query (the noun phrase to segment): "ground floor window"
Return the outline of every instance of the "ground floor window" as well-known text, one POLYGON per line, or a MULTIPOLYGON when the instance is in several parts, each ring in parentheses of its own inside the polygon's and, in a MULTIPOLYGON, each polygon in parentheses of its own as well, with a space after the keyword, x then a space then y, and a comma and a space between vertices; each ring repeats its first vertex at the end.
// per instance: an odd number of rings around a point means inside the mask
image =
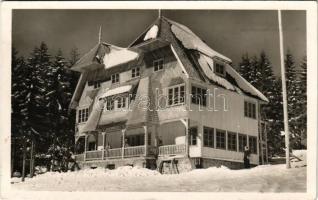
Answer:
POLYGON ((230 132, 228 132, 228 150, 235 151, 237 151, 237 137, 236 133, 230 132))
POLYGON ((214 128, 204 127, 203 140, 204 138, 204 146, 214 148, 214 128))
POLYGON ((198 131, 197 127, 193 127, 189 129, 190 144, 191 145, 197 145, 197 139, 198 131))
POLYGON ((249 144, 250 152, 256 154, 257 154, 257 137, 253 136, 249 136, 249 144))
POLYGON ((240 152, 244 152, 244 147, 247 146, 247 136, 242 134, 240 134, 238 135, 239 143, 239 150, 240 152))
POLYGON ((221 149, 226 149, 225 142, 225 133, 227 133, 223 130, 221 130, 217 129, 216 132, 216 148, 221 149))

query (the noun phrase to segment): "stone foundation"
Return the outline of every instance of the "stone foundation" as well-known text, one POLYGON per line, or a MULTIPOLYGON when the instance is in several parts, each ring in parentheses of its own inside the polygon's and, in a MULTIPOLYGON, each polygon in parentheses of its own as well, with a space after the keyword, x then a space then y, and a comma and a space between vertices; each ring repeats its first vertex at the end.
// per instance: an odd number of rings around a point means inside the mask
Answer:
POLYGON ((89 161, 83 162, 79 162, 79 165, 81 169, 94 168, 98 167, 105 168, 114 169, 123 166, 130 166, 147 168, 151 169, 155 169, 155 167, 153 163, 155 163, 155 159, 151 158, 127 158, 123 159, 115 159, 103 160, 89 161))

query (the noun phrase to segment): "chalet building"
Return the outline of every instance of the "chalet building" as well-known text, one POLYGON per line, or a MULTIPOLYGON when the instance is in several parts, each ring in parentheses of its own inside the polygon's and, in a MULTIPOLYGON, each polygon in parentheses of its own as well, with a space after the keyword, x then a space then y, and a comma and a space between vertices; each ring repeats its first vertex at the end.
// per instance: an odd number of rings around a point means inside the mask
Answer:
POLYGON ((268 102, 267 98, 243 78, 232 68, 230 59, 212 49, 187 27, 161 16, 125 49, 108 43, 100 42, 77 62, 71 69, 81 73, 70 107, 76 110, 75 138, 76 144, 76 158, 82 166, 99 166, 113 168, 124 165, 137 165, 149 168, 154 168, 164 161, 174 159, 180 170, 187 170, 195 168, 225 165, 231 168, 240 168, 243 164, 243 152, 244 146, 249 146, 251 153, 251 165, 259 165, 264 151, 262 147, 264 137, 259 112, 260 105, 268 102))

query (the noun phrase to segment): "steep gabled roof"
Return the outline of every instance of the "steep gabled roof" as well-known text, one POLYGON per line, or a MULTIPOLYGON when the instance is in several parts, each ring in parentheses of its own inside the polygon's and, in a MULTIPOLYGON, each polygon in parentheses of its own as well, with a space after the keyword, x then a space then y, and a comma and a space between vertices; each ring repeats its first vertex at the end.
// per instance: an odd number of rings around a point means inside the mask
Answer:
POLYGON ((245 93, 245 94, 259 99, 268 103, 268 99, 259 91, 249 83, 230 66, 231 60, 225 56, 216 51, 211 48, 187 27, 174 21, 164 17, 159 17, 128 47, 131 48, 137 47, 144 43, 157 39, 159 40, 168 41, 171 45, 172 50, 173 50, 188 74, 189 74, 189 78, 199 79, 199 80, 211 82, 224 88, 240 93, 245 93), (226 74, 225 78, 214 73, 213 66, 214 59, 223 61, 227 65, 225 66, 226 74), (158 28, 156 35, 155 33, 156 38, 151 37, 147 37, 147 35, 155 35, 148 32, 153 32, 153 30, 158 28))

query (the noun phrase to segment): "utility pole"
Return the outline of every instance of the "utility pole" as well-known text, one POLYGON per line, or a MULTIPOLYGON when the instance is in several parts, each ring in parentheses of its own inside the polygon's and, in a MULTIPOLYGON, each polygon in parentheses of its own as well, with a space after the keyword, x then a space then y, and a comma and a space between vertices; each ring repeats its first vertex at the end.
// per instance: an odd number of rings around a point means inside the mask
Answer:
POLYGON ((286 84, 285 69, 284 58, 283 39, 282 21, 281 16, 281 10, 278 10, 278 19, 279 29, 280 49, 280 53, 281 73, 282 82, 283 98, 283 102, 284 122, 284 127, 285 137, 286 157, 286 167, 287 169, 290 168, 289 148, 289 129, 288 120, 287 95, 286 84))

